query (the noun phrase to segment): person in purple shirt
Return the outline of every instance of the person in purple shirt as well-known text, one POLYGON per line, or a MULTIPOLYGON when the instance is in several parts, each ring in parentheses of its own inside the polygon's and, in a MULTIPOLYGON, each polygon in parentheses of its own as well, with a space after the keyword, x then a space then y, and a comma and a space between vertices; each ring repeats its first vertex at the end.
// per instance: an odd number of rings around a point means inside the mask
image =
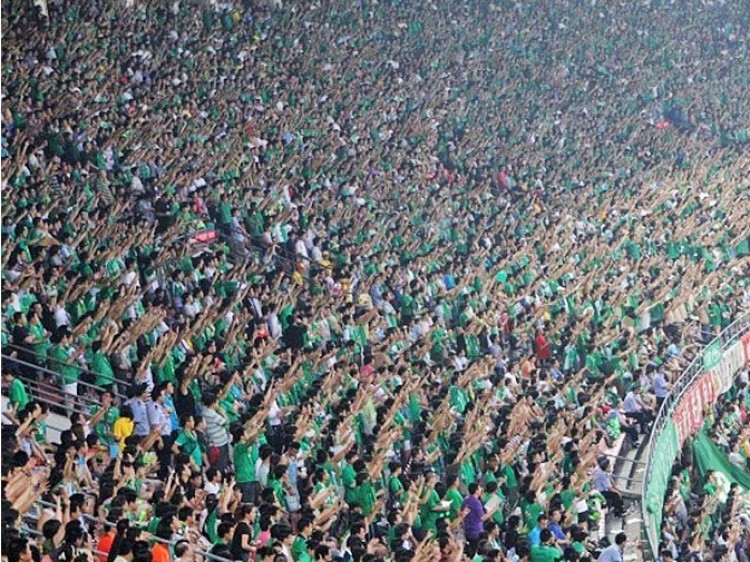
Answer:
POLYGON ((482 492, 481 486, 475 482, 469 485, 468 490, 469 494, 464 500, 462 507, 464 518, 463 524, 466 541, 465 553, 470 559, 474 557, 476 553, 480 536, 484 529, 484 521, 488 520, 495 512, 486 512, 485 508, 480 499, 482 492))

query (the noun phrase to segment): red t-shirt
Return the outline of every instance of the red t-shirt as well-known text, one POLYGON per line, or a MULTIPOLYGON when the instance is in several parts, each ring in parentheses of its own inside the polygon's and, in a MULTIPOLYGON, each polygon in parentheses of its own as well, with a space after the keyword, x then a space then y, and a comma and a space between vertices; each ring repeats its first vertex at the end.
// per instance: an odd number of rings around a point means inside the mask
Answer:
POLYGON ((537 336, 536 341, 537 357, 541 360, 546 360, 550 358, 550 354, 549 347, 546 340, 547 339, 541 334, 537 336))
POLYGON ((101 536, 98 542, 97 546, 97 550, 103 553, 98 555, 100 562, 107 562, 108 555, 112 547, 115 535, 112 531, 101 536))

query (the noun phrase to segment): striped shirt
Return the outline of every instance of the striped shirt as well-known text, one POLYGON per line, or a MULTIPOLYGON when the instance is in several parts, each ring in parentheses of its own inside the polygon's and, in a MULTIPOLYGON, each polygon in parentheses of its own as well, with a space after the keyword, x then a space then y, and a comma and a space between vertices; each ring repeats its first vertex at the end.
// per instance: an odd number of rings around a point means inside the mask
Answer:
POLYGON ((229 436, 225 427, 226 421, 224 417, 211 408, 203 408, 203 416, 206 422, 206 436, 210 445, 218 447, 221 447, 229 443, 229 436))

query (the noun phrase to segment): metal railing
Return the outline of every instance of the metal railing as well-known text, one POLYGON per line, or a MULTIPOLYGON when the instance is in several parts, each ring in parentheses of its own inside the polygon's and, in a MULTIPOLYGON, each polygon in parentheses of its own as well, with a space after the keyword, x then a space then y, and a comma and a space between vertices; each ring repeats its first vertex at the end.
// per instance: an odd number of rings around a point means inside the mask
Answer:
MULTIPOLYGON (((721 355, 740 338, 750 331, 750 313, 745 313, 727 327, 696 355, 689 365, 674 383, 670 392, 662 404, 656 416, 651 434, 649 436, 647 462, 641 492, 641 506, 644 528, 651 555, 651 559, 656 560, 658 556, 658 549, 660 538, 660 530, 653 524, 654 515, 648 508, 648 491, 655 459, 654 452, 654 444, 664 430, 668 422, 681 402, 683 396, 704 373, 703 362, 706 349, 717 341, 720 346, 721 355)), ((673 465, 677 458, 675 453, 675 458, 669 459, 673 465)))
MULTIPOLYGON (((24 365, 54 376, 62 381, 62 374, 50 368, 42 366, 44 363, 58 365, 64 364, 64 362, 53 357, 35 352, 28 348, 9 343, 2 346, 2 357, 3 361, 24 365), (9 355, 6 350, 18 352, 28 357, 33 357, 40 360, 33 363, 9 355)), ((128 387, 131 383, 114 375, 110 377, 112 381, 111 386, 119 386, 128 387)), ((98 377, 101 375, 77 364, 73 365, 81 374, 87 374, 93 377, 98 377)), ((101 391, 101 387, 78 380, 78 384, 81 385, 94 388, 101 391)), ((125 398, 123 394, 118 394, 116 390, 112 390, 118 398, 125 398)))
MULTIPOLYGON (((61 408, 70 413, 77 413, 88 416, 91 412, 84 409, 100 403, 98 396, 102 389, 97 385, 78 380, 77 384, 81 387, 93 389, 98 395, 90 396, 80 392, 75 395, 66 395, 63 390, 64 378, 61 373, 17 358, 1 354, 2 361, 5 367, 13 371, 15 377, 22 381, 26 386, 31 398, 50 407, 61 408), (22 371, 8 366, 14 364, 29 368, 43 375, 49 375, 55 382, 47 382, 26 374, 22 371)), ((125 401, 125 396, 114 390, 110 390, 119 401, 125 401)))

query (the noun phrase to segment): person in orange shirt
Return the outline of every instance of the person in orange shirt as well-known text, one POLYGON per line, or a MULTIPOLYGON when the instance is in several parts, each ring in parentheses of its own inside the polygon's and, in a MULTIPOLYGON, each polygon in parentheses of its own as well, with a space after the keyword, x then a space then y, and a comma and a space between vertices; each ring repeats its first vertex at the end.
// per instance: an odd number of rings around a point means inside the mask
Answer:
POLYGON ((116 536, 116 531, 115 527, 109 525, 105 525, 104 532, 100 537, 97 544, 98 557, 100 562, 108 562, 109 554, 116 536))
MULTIPOLYGON (((170 554, 168 545, 161 542, 155 542, 151 550, 152 558, 152 562, 170 562, 170 554)), ((160 524, 155 535, 158 539, 162 539, 168 541, 172 539, 172 531, 170 526, 160 524)))
POLYGON ((158 542, 153 545, 151 552, 152 554, 152 562, 170 562, 170 556, 167 545, 158 542))
POLYGON ((536 369, 535 360, 534 355, 529 355, 521 364, 521 369, 524 380, 529 380, 536 369))

